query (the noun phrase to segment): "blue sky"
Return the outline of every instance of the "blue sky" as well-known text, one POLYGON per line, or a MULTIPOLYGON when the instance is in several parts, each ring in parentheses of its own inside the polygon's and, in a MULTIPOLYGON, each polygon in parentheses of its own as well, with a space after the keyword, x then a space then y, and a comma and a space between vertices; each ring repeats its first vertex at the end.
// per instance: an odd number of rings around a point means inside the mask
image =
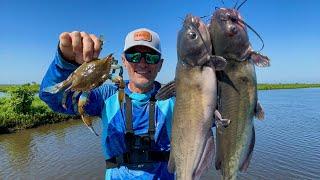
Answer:
MULTIPOLYGON (((176 41, 177 33, 181 27, 182 21, 186 14, 191 13, 198 16, 211 15, 216 7, 231 7, 236 0, 224 0, 225 6, 218 0, 195 0, 177 1, 161 0, 109 1, 94 1, 72 0, 68 1, 56 0, 37 1, 33 0, 26 1, 8 0, 0 0, 0 84, 20 84, 34 81, 40 83, 56 52, 59 34, 65 31, 85 31, 106 37, 104 48, 100 55, 104 56, 111 52, 115 53, 115 57, 119 59, 122 51, 125 35, 134 28, 147 27, 159 33, 161 39, 163 54, 165 61, 161 71, 158 76, 158 81, 165 83, 174 78, 176 62, 176 41)), ((265 48, 261 51, 271 59, 271 68, 256 68, 258 83, 293 83, 297 82, 320 83, 320 10, 320 1, 316 0, 249 0, 241 7, 240 12, 246 22, 256 30, 262 37, 265 43, 265 48)), ((261 43, 258 38, 250 31, 249 36, 254 49, 259 50, 261 43)))

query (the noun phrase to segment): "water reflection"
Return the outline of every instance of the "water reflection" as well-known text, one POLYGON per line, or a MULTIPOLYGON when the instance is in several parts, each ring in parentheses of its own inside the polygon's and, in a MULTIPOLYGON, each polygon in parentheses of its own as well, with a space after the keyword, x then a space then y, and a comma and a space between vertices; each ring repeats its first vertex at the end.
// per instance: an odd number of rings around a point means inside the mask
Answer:
MULTIPOLYGON (((266 115, 266 119, 262 121, 255 120, 256 136, 256 141, 253 156, 247 173, 240 174, 239 179, 315 179, 320 179, 320 143, 319 139, 320 135, 320 88, 312 89, 297 89, 283 90, 259 91, 259 98, 264 108, 266 115)), ((212 169, 211 171, 204 179, 210 179, 217 178, 219 173, 212 169)))
MULTIPOLYGON (((256 142, 253 156, 247 173, 239 175, 239 179, 320 179, 320 143, 319 139, 320 135, 320 89, 300 89, 296 90, 283 90, 259 91, 259 99, 263 106, 266 113, 266 119, 263 121, 255 121, 256 133, 256 142)), ((83 125, 82 121, 79 120, 50 125, 23 131, 14 134, 0 135, 0 179, 94 179, 103 179, 105 170, 103 157, 100 145, 100 139, 95 136, 83 125)), ((206 180, 219 178, 219 173, 212 167, 209 172, 201 178, 206 180)), ((101 132, 99 121, 94 124, 98 132, 101 132)))
MULTIPOLYGON (((8 94, 3 92, 0 92, 0 98, 8 96, 8 94)), ((39 94, 40 93, 35 93, 35 97, 36 95, 38 98, 39 94)))
POLYGON ((1 149, 3 148, 5 153, 8 154, 4 157, 8 157, 4 160, 10 162, 11 162, 12 166, 16 172, 26 168, 29 165, 25 163, 26 158, 27 159, 31 159, 30 152, 33 147, 32 147, 31 143, 32 139, 32 135, 28 133, 23 133, 20 135, 24 138, 22 138, 18 136, 14 136, 11 138, 6 138, 6 134, 5 136, 0 138, 0 145, 1 149))
POLYGON ((97 177, 103 177, 104 171, 104 163, 100 147, 100 139, 94 135, 83 125, 82 121, 72 121, 68 122, 44 126, 43 127, 22 131, 14 134, 4 135, 0 135, 0 151, 1 155, 0 160, 0 177, 5 179, 10 178, 14 179, 23 177, 27 179, 33 179, 37 177, 46 178, 54 177, 56 179, 61 179, 65 177, 86 177, 90 178, 97 177))

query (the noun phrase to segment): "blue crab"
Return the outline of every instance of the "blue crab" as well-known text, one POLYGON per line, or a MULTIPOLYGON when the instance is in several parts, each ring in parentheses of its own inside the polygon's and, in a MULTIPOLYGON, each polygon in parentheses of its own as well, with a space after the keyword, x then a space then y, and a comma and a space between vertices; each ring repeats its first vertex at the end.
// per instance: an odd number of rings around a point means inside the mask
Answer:
POLYGON ((88 98, 91 90, 103 84, 106 80, 110 79, 113 82, 118 85, 119 89, 119 101, 121 105, 124 99, 124 90, 125 84, 122 77, 123 70, 122 66, 118 65, 118 61, 113 58, 112 53, 106 57, 102 59, 97 59, 87 63, 87 61, 80 66, 65 80, 53 86, 44 89, 45 92, 48 92, 54 94, 63 91, 62 107, 66 109, 66 101, 68 92, 73 91, 72 100, 73 107, 75 112, 79 112, 84 123, 94 134, 98 136, 94 129, 92 125, 93 120, 97 118, 97 117, 87 115, 84 110, 84 106, 88 103, 88 98), (120 69, 119 75, 114 77, 113 75, 116 69, 120 69), (79 94, 81 94, 78 103, 76 102, 79 94))

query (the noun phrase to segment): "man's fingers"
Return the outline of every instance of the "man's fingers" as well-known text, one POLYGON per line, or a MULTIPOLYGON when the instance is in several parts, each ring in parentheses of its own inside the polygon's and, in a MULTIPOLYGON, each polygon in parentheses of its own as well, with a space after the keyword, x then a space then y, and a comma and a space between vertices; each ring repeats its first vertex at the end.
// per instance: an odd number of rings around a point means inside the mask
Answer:
POLYGON ((68 60, 74 60, 73 48, 72 45, 72 39, 69 33, 68 32, 64 32, 60 34, 59 39, 59 47, 62 53, 63 57, 67 59, 68 60))
POLYGON ((103 43, 102 42, 97 36, 93 34, 89 34, 85 32, 74 31, 70 33, 68 32, 64 32, 60 34, 59 39, 60 40, 59 47, 61 51, 63 56, 66 60, 73 61, 81 65, 84 61, 89 62, 94 59, 98 58, 103 43))
POLYGON ((94 46, 93 57, 94 59, 98 58, 99 55, 102 47, 102 42, 98 37, 93 34, 90 34, 91 39, 93 40, 94 46))
POLYGON ((84 61, 89 62, 93 59, 94 47, 94 43, 90 36, 86 33, 84 32, 82 32, 80 33, 82 37, 83 49, 83 55, 84 61))
POLYGON ((73 51, 75 55, 75 61, 80 64, 82 64, 83 60, 83 49, 82 38, 80 32, 76 31, 74 31, 71 33, 72 43, 73 51))
POLYGON ((65 47, 71 47, 72 45, 72 40, 69 33, 68 32, 64 32, 62 33, 61 33, 59 37, 60 45, 60 46, 65 47))

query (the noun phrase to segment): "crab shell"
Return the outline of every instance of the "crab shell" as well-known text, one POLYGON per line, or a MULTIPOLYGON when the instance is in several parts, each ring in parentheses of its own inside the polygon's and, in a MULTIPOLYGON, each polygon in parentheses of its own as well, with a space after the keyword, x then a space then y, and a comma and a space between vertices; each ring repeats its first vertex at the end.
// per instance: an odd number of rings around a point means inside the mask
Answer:
POLYGON ((114 58, 113 59, 112 54, 111 54, 101 60, 95 60, 88 63, 84 63, 75 70, 68 78, 65 83, 68 84, 70 83, 71 85, 68 89, 72 90, 73 91, 88 91, 99 86, 105 82, 110 77, 109 75, 111 70, 111 66, 113 62, 114 58))

